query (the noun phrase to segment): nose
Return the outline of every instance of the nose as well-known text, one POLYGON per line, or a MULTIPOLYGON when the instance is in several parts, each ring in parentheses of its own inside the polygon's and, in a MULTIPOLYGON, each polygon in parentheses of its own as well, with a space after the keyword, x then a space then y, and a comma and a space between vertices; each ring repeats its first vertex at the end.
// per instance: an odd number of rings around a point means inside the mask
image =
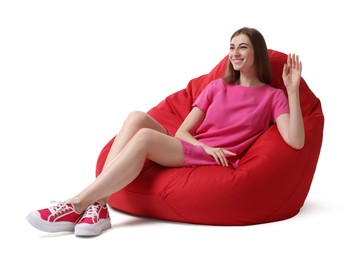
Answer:
POLYGON ((232 54, 235 56, 239 56, 240 53, 239 52, 238 48, 237 48, 233 50, 232 54))

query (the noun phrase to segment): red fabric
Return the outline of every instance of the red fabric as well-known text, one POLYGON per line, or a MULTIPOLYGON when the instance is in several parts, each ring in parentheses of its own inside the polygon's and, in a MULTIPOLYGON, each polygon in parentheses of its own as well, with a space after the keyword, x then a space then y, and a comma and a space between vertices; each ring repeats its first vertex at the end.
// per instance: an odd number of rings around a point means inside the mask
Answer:
MULTIPOLYGON (((309 88, 303 78, 300 87, 300 96, 306 134, 306 142, 303 150, 297 151, 289 147, 282 139, 275 125, 270 127, 250 148, 242 158, 236 170, 218 166, 208 166, 173 168, 165 168, 148 161, 137 179, 122 190, 112 195, 108 204, 113 208, 136 215, 188 223, 219 225, 249 225, 277 221, 289 218, 297 214, 303 205, 310 188, 318 160, 322 143, 324 122, 324 118, 320 101, 309 88)), ((227 59, 227 55, 211 72, 191 80, 186 88, 172 94, 151 109, 148 113, 165 126, 174 134, 190 110, 193 102, 210 81, 224 75, 227 59)), ((286 54, 269 49, 269 54, 272 67, 273 81, 271 85, 285 90, 282 79, 282 69, 286 59, 286 54)), ((112 138, 105 146, 99 156, 96 168, 96 176, 101 172, 106 158, 113 141, 112 138)))

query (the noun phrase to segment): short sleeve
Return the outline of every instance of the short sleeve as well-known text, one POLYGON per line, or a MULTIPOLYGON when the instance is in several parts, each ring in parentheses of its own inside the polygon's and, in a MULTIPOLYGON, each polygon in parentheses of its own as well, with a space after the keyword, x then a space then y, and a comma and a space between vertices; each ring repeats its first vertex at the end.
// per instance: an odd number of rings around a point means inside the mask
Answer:
POLYGON ((289 107, 288 100, 285 94, 282 90, 278 90, 274 96, 273 105, 273 122, 275 123, 278 116, 283 115, 281 114, 289 113, 289 107))
POLYGON ((209 109, 208 108, 212 102, 213 101, 214 91, 214 81, 211 81, 206 87, 200 94, 192 105, 192 107, 198 107, 205 112, 209 109))

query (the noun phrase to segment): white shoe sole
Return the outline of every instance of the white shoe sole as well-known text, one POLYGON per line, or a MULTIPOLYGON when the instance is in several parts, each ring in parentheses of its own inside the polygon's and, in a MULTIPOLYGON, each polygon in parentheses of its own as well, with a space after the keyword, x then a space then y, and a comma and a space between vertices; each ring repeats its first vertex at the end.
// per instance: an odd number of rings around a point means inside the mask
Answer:
POLYGON ((81 223, 83 224, 77 224, 74 229, 74 234, 77 236, 96 236, 98 235, 105 230, 111 228, 111 224, 110 219, 102 219, 96 224, 87 224, 81 223))
POLYGON ((34 227, 42 231, 49 232, 59 232, 74 231, 75 223, 65 222, 52 222, 46 221, 42 219, 39 212, 37 211, 33 211, 28 214, 26 218, 29 223, 34 227))

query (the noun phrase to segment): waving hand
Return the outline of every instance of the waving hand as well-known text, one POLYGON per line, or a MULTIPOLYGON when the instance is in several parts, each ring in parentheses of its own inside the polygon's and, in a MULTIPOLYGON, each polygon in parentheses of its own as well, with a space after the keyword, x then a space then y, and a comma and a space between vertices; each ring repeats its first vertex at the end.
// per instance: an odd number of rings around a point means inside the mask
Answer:
POLYGON ((282 75, 284 83, 286 87, 288 92, 290 91, 294 91, 298 90, 300 83, 302 68, 302 64, 300 60, 299 62, 299 56, 294 54, 289 54, 287 60, 286 64, 284 64, 283 71, 283 75, 282 75))

